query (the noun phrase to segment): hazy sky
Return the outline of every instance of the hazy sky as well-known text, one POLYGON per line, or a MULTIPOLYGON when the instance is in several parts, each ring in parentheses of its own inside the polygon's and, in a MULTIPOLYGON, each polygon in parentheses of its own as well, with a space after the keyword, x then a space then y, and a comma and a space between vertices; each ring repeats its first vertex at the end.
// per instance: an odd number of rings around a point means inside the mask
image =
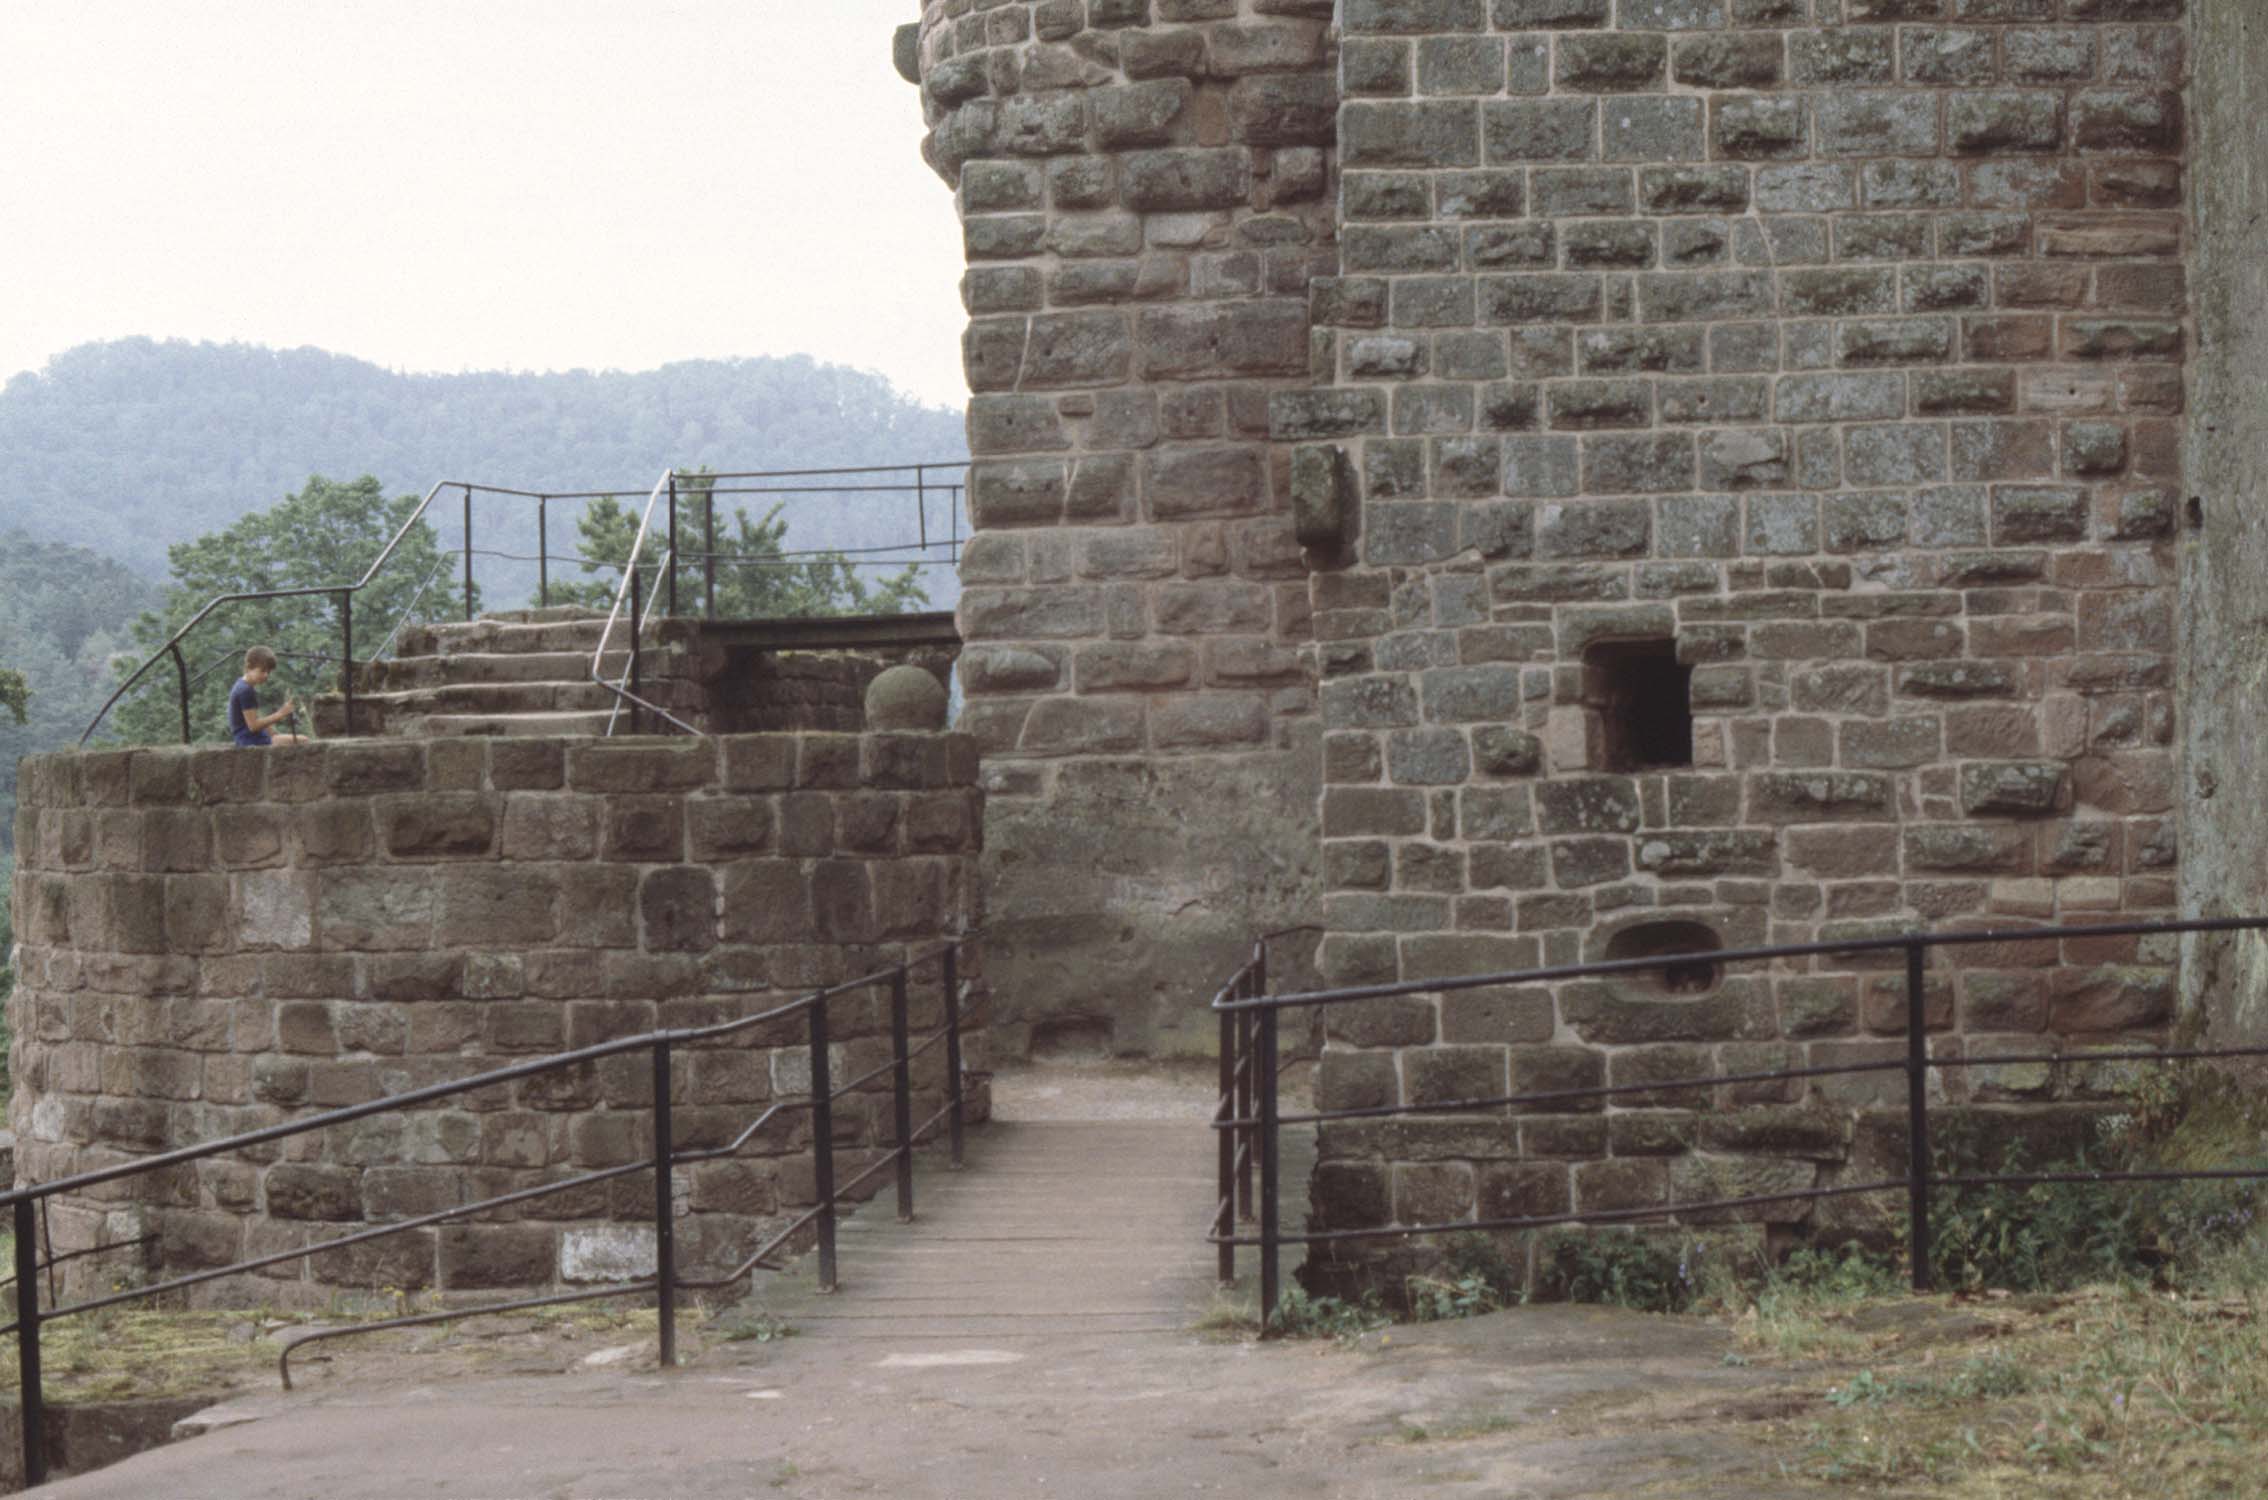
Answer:
POLYGON ((920 13, 916 0, 0 0, 0 380, 82 341, 139 334, 323 348, 407 370, 645 368, 680 358, 801 352, 880 373, 925 401, 959 405, 960 252, 950 192, 920 161, 917 94, 890 66, 891 31, 920 13))

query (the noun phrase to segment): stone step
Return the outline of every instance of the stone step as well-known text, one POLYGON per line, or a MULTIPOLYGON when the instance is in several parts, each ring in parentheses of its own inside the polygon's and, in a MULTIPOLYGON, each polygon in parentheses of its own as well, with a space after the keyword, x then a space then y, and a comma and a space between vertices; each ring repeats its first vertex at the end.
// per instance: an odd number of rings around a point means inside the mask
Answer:
MULTIPOLYGON (((540 737, 553 736, 604 736, 608 730, 609 712, 581 713, 537 713, 510 715, 450 714, 430 714, 407 718, 389 726, 387 733, 392 737, 423 738, 482 736, 540 737)), ((630 733, 627 710, 617 732, 630 733)))
MULTIPOLYGON (((562 682, 589 681, 592 658, 590 651, 509 653, 477 652, 407 656, 368 664, 361 680, 372 692, 399 691, 481 683, 562 682)), ((668 675, 680 658, 675 651, 656 650, 641 653, 641 675, 668 675)), ((615 676, 627 668, 630 654, 623 648, 609 651, 602 666, 615 676)))
MULTIPOLYGON (((586 678, 562 680, 466 681, 404 690, 358 693, 358 712, 363 703, 389 718, 418 712, 502 714, 509 713, 600 710, 611 706, 616 696, 600 684, 586 678)), ((657 692, 666 685, 656 683, 657 692)))
MULTIPOLYGON (((398 656, 440 655, 470 652, 523 654, 583 651, 586 655, 597 647, 606 622, 602 616, 564 621, 522 622, 486 618, 469 622, 426 623, 405 628, 398 639, 398 656)), ((627 622, 616 624, 613 643, 627 647, 627 622)))
MULTIPOLYGON (((356 737, 449 734, 558 734, 603 733, 617 699, 608 689, 587 681, 580 683, 527 683, 472 685, 410 692, 356 695, 356 737), (489 727, 510 722, 519 727, 489 727)), ((694 708, 691 685, 665 682, 641 682, 641 697, 690 719, 694 708)), ((346 730, 343 696, 327 693, 314 702, 314 728, 321 737, 344 737, 346 730)))
POLYGON ((479 618, 500 623, 523 624, 567 623, 589 620, 603 620, 610 611, 583 605, 561 605, 487 611, 479 618))

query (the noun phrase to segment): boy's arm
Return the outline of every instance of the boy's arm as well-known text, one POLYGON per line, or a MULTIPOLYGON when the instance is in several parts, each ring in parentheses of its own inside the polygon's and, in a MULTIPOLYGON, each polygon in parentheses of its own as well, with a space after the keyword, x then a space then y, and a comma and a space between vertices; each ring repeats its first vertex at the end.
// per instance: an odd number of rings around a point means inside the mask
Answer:
POLYGON ((296 706, 294 702, 287 698, 285 704, 272 713, 254 716, 252 721, 255 731, 264 731, 288 719, 295 712, 296 706))

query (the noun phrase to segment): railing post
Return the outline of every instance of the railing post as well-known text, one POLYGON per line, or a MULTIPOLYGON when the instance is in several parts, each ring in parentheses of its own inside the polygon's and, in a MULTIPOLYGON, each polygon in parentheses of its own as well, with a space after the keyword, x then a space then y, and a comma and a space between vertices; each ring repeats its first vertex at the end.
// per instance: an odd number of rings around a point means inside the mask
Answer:
POLYGON ((1277 1056, 1278 1012, 1272 1008, 1260 1009, 1257 1046, 1252 1062, 1253 1070, 1259 1074, 1260 1237, 1261 1272, 1260 1301, 1262 1335, 1267 1335, 1278 1303, 1280 1261, 1278 1079, 1277 1056))
POLYGON ((548 529, 547 522, 548 496, 538 496, 539 564, 539 607, 548 609, 548 529))
POLYGON ((914 1218, 914 1202, 912 1122, 907 969, 902 963, 891 977, 891 1025, 894 1064, 893 1073, 893 1121, 897 1155, 896 1178, 898 1221, 909 1222, 914 1218))
POLYGON ((473 491, 467 484, 463 489, 463 576, 465 618, 468 622, 475 619, 473 569, 473 491))
POLYGON ((355 696, 352 616, 352 590, 342 590, 340 596, 342 635, 342 687, 344 718, 344 736, 351 738, 355 732, 355 696))
POLYGON ((669 570, 666 589, 667 613, 673 617, 678 614, 677 587, 678 559, 678 511, 676 482, 673 472, 668 482, 668 526, 669 570))
POLYGON ((672 1071, 670 1039, 666 1033, 657 1037, 652 1052, 654 1103, 653 1127, 657 1300, 659 1319, 659 1362, 664 1368, 676 1365, 675 1313, 676 1303, 674 1238, 673 1129, 671 1094, 672 1071))
POLYGON ((1912 1288, 1919 1293, 1932 1290, 1930 1213, 1931 1159, 1927 1111, 1928 1060, 1924 992, 1925 946, 1917 936, 1905 944, 1908 1035, 1907 1073, 1909 1118, 1909 1242, 1912 1288))
POLYGON ((191 744, 193 739, 190 710, 190 687, 186 665, 177 641, 167 647, 176 667, 178 687, 179 707, 182 744, 191 744))
POLYGON ((962 1046, 956 947, 948 947, 942 957, 945 1014, 947 1031, 946 1058, 950 1096, 949 1129, 951 1167, 958 1171, 964 1164, 964 1100, 962 1046))
POLYGON ((25 1488, 39 1486, 48 1478, 44 1434, 44 1404, 40 1366, 40 1315, 38 1307, 38 1261, 33 1199, 25 1198, 14 1203, 14 1266, 16 1286, 18 1353, 23 1472, 25 1488))
POLYGON ((704 539, 704 618, 713 620, 715 615, 716 549, 714 487, 704 497, 705 502, 703 519, 704 539))
POLYGON ((812 1105, 811 1113, 815 1159, 814 1191, 818 1202, 817 1230, 819 1267, 818 1288, 825 1293, 837 1290, 835 1197, 832 1146, 832 1089, 828 1050, 827 999, 820 997, 809 1007, 809 1034, 812 1105))
POLYGON ((641 711, 636 699, 640 693, 640 647, 638 623, 641 615, 641 585, 634 558, 630 567, 629 658, 626 680, 628 691, 632 697, 629 709, 632 734, 638 733, 641 727, 641 711))
MULTIPOLYGON (((1248 1010, 1235 1013, 1239 1030, 1236 1118, 1248 1122, 1255 1121, 1258 1083, 1255 1039, 1258 1020, 1256 1013, 1248 1010)), ((1232 1132, 1240 1137, 1242 1157, 1238 1175, 1237 1206, 1239 1219, 1249 1220, 1254 1217, 1254 1185, 1258 1151, 1256 1125, 1247 1122, 1232 1132)), ((1236 999, 1252 999, 1249 971, 1236 986, 1236 999)))
MULTIPOLYGON (((1230 1122, 1237 1120, 1237 1043, 1240 1017, 1237 1012, 1223 1010, 1218 1017, 1219 1085, 1221 1121, 1216 1131, 1217 1157, 1217 1212, 1214 1230, 1220 1241, 1217 1247, 1217 1279, 1223 1286, 1234 1282, 1236 1247, 1230 1241, 1236 1229, 1236 1147, 1240 1127, 1230 1122)), ((1229 998, 1234 1000, 1242 986, 1232 986, 1229 998)))

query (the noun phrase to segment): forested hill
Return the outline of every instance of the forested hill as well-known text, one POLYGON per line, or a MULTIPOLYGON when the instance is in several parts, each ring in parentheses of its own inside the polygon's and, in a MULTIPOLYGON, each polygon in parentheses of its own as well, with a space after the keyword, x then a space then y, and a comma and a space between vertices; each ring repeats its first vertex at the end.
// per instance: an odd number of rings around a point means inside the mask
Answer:
MULTIPOLYGON (((95 549, 157 579, 165 573, 167 544, 215 531, 297 489, 311 473, 381 476, 389 493, 420 491, 439 478, 466 478, 524 488, 646 487, 664 468, 789 469, 956 459, 966 452, 960 411, 919 405, 875 375, 798 357, 684 361, 646 372, 403 374, 327 351, 134 339, 83 345, 0 387, 0 529, 95 549)), ((834 527, 795 526, 790 535, 808 544, 850 545, 834 527)))

